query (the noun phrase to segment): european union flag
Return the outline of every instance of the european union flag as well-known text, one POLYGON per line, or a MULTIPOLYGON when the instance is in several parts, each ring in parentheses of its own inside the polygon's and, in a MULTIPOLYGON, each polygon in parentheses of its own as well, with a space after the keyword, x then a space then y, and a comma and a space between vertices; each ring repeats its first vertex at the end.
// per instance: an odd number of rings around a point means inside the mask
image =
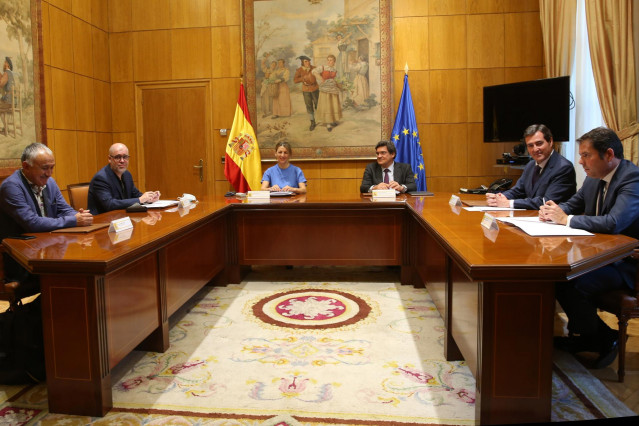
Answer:
POLYGON ((413 171, 416 184, 418 191, 426 191, 427 189, 423 156, 419 138, 414 109, 408 81, 408 77, 406 73, 405 75, 403 88, 392 133, 392 139, 396 146, 397 152, 395 161, 410 164, 413 171))

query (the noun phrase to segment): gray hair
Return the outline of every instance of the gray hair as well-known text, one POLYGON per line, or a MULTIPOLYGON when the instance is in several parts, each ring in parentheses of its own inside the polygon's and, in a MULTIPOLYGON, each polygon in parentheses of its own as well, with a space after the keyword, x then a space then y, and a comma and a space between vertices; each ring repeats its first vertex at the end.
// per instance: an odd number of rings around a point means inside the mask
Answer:
POLYGON ((35 142, 28 145, 23 151, 21 158, 21 163, 26 161, 29 165, 33 165, 33 161, 42 153, 44 153, 53 156, 53 152, 45 144, 35 142))

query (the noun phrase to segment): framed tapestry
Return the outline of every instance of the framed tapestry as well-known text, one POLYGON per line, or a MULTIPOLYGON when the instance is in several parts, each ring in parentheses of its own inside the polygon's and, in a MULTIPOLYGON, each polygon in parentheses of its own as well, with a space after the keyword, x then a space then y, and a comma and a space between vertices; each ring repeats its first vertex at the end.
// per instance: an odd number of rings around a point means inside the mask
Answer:
POLYGON ((274 145, 281 140, 287 140, 295 150, 295 159, 344 159, 371 158, 374 154, 374 147, 379 140, 388 138, 392 127, 391 70, 390 46, 391 40, 391 0, 243 0, 243 47, 246 94, 252 121, 263 158, 271 158, 274 145))
POLYGON ((19 158, 25 146, 36 141, 46 143, 46 138, 43 98, 39 90, 42 86, 41 15, 41 0, 0 0, 0 63, 3 67, 0 71, 0 175, 5 176, 20 166, 19 158))

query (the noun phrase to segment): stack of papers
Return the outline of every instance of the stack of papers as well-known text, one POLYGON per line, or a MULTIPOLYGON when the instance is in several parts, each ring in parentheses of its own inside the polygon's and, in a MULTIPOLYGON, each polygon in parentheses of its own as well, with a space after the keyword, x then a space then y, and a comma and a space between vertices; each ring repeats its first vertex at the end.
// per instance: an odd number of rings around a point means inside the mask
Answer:
POLYGON ((164 208, 176 205, 178 204, 178 200, 158 200, 158 201, 151 203, 144 204, 143 206, 146 207, 150 209, 157 208, 164 208))
POLYGON ((571 228, 570 227, 549 222, 541 222, 538 217, 497 217, 496 219, 502 222, 509 223, 517 227, 531 236, 592 236, 594 234, 584 230, 571 228))

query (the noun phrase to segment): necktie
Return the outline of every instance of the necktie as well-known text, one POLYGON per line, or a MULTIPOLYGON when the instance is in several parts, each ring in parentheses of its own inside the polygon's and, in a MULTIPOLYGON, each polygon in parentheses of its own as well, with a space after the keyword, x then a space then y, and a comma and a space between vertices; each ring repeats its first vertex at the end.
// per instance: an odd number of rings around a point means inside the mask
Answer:
POLYGON ((390 170, 388 169, 384 169, 384 183, 388 184, 389 182, 389 174, 390 170))
POLYGON ((533 172, 532 181, 532 185, 534 186, 538 180, 541 172, 541 167, 538 165, 536 165, 534 170, 533 172))
POLYGON ((603 209, 603 205, 605 196, 605 189, 606 181, 602 179, 599 183, 598 188, 598 195, 597 208, 596 215, 600 215, 603 209))
POLYGON ((44 195, 43 191, 44 187, 41 187, 37 185, 33 184, 31 187, 37 201, 39 210, 40 210, 40 216, 42 217, 46 217, 47 215, 45 208, 44 201, 44 195))

